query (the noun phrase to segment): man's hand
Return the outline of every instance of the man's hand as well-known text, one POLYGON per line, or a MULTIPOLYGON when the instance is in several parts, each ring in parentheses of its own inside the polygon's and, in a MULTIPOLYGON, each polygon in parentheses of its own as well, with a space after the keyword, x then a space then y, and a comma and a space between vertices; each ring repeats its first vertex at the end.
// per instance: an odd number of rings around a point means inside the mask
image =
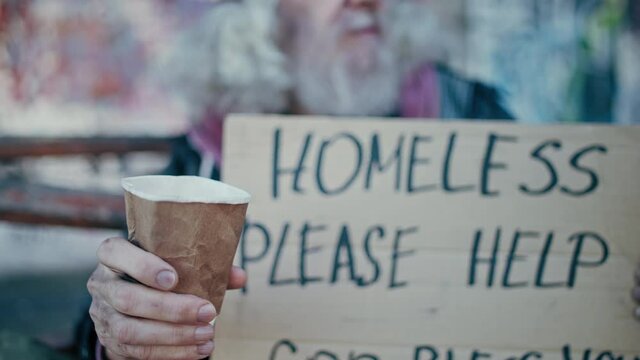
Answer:
MULTIPOLYGON (((635 286, 633 290, 633 297, 638 304, 640 305, 640 265, 639 265, 635 273, 635 286)), ((638 307, 637 307, 635 311, 635 315, 638 320, 640 320, 640 306, 638 307)))
MULTIPOLYGON (((178 282, 177 274, 171 266, 156 256, 133 245, 124 239, 112 238, 104 241, 98 251, 100 263, 87 283, 87 287, 93 299, 90 310, 90 314, 95 324, 97 334, 107 353, 110 360, 133 359, 201 359, 210 355, 214 347, 214 330, 210 323, 217 315, 213 305, 206 300, 190 295, 183 295, 170 292, 178 282), (144 285, 121 280, 124 273, 144 285)), ((231 270, 229 289, 241 288, 246 283, 246 274, 239 267, 231 270)))

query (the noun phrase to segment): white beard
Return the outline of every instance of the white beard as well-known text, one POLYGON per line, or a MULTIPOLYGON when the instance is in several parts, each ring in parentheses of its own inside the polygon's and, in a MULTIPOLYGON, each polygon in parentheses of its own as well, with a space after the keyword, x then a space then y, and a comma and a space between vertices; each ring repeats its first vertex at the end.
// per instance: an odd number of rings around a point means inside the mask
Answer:
MULTIPOLYGON (((430 5, 407 0, 399 2, 380 15, 386 36, 372 48, 366 48, 373 43, 358 42, 364 48, 341 50, 337 47, 340 31, 339 25, 332 29, 309 29, 306 23, 298 24, 299 30, 305 33, 296 36, 298 41, 285 51, 278 44, 275 34, 282 19, 276 10, 277 0, 245 0, 241 2, 221 2, 206 13, 189 31, 183 32, 163 56, 157 56, 153 74, 159 82, 182 99, 196 121, 210 108, 222 113, 233 112, 282 112, 287 110, 290 92, 294 92, 302 106, 314 114, 365 116, 387 115, 396 109, 402 75, 407 73, 424 61, 432 59, 433 46, 446 32, 439 28, 430 5)), ((351 25, 366 21, 360 16, 352 16, 351 25)))
POLYGON ((293 75, 295 79, 295 96, 305 110, 313 114, 344 116, 387 116, 397 108, 401 82, 400 67, 392 49, 383 42, 376 43, 364 50, 352 48, 345 51, 337 48, 338 40, 337 31, 329 32, 325 30, 319 39, 309 41, 307 36, 303 45, 299 45, 297 54, 293 58, 293 75))

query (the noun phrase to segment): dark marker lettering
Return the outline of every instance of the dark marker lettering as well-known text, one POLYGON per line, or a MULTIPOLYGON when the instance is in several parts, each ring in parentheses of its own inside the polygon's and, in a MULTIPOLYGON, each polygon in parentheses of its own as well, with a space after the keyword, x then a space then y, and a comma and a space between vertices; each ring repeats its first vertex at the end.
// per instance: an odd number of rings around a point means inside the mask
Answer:
POLYGON ((393 289, 394 288, 404 287, 408 284, 406 281, 402 282, 398 282, 396 278, 397 277, 398 259, 402 257, 406 257, 411 255, 415 253, 415 250, 410 250, 400 251, 400 243, 402 236, 418 232, 418 227, 409 227, 411 228, 397 230, 396 233, 393 244, 391 267, 391 271, 389 288, 393 289))
POLYGON ((309 223, 305 223, 301 231, 300 236, 300 246, 299 267, 300 285, 303 287, 309 283, 322 281, 322 277, 311 277, 307 275, 307 255, 318 252, 322 247, 320 246, 308 247, 308 237, 310 233, 315 232, 320 232, 326 230, 326 226, 322 225, 313 227, 309 223))
POLYGON ((378 360, 378 357, 374 355, 370 354, 365 354, 357 355, 353 352, 352 351, 349 355, 349 359, 352 360, 378 360))
POLYGON ((269 284, 273 286, 278 286, 282 285, 293 284, 298 281, 295 279, 291 279, 277 280, 276 277, 277 270, 284 247, 289 231, 290 227, 290 223, 285 223, 283 227, 280 239, 277 247, 275 256, 271 271, 270 276, 269 284))
POLYGON ((284 339, 276 343, 272 349, 271 352, 269 356, 269 360, 274 360, 278 359, 276 358, 278 351, 281 347, 287 347, 290 352, 294 354, 297 353, 297 348, 294 343, 289 340, 284 339))
POLYGON ((356 284, 361 281, 356 274, 355 264, 349 231, 347 226, 343 225, 341 230, 340 237, 334 256, 334 265, 331 278, 331 283, 334 284, 338 281, 338 273, 341 268, 346 267, 349 269, 350 280, 356 282, 356 284), (341 254, 346 253, 346 262, 341 259, 341 254))
POLYGON ((431 346, 425 345, 421 346, 419 346, 415 348, 414 355, 414 360, 437 360, 438 358, 438 353, 437 349, 431 346), (424 352, 429 352, 430 357, 426 358, 421 356, 424 352))
POLYGON ((506 264, 503 276, 502 286, 506 288, 511 288, 524 287, 529 284, 525 281, 514 283, 510 283, 510 275, 512 268, 513 263, 519 261, 524 261, 527 257, 523 255, 517 255, 517 248, 521 237, 537 237, 540 235, 535 232, 521 232, 518 230, 515 231, 512 243, 506 260, 506 264))
POLYGON ((342 133, 336 135, 328 140, 322 142, 318 154, 316 174, 316 181, 319 189, 323 194, 330 195, 337 195, 347 190, 356 179, 362 167, 363 159, 363 149, 361 144, 355 136, 347 133, 342 133), (342 139, 350 140, 350 143, 354 145, 356 152, 357 165, 354 166, 352 174, 346 180, 343 184, 335 189, 328 189, 325 185, 322 174, 325 154, 329 146, 342 139))
POLYGON ((381 160, 380 141, 378 134, 373 134, 370 155, 365 181, 365 190, 371 190, 374 167, 377 171, 382 173, 395 164, 396 171, 395 172, 395 190, 399 191, 401 186, 402 164, 402 151, 405 139, 404 135, 400 137, 394 152, 387 161, 383 163, 381 160))
POLYGON ((306 169, 304 165, 311 141, 312 135, 308 134, 305 138, 299 160, 297 166, 293 168, 285 169, 281 168, 280 159, 281 134, 282 128, 276 128, 274 135, 273 168, 272 177, 272 198, 277 199, 280 194, 280 176, 287 174, 293 174, 292 191, 296 193, 304 193, 299 184, 300 176, 306 169))
POLYGON ((517 142, 517 138, 513 136, 503 136, 490 133, 487 148, 483 162, 481 174, 481 194, 485 196, 492 197, 498 196, 499 192, 496 190, 490 190, 490 174, 492 170, 506 170, 508 166, 504 163, 493 162, 493 158, 496 145, 499 141, 515 143, 517 142))
POLYGON ((472 360, 478 360, 484 358, 491 358, 491 354, 478 351, 479 350, 475 350, 472 352, 471 359, 472 360))
POLYGON ((454 353, 452 349, 448 349, 447 352, 447 360, 454 360, 454 353))
POLYGON ((596 145, 587 147, 579 151, 571 158, 570 163, 573 168, 578 172, 585 173, 590 179, 588 186, 581 190, 573 190, 565 186, 561 186, 561 191, 566 194, 577 197, 587 195, 593 192, 598 188, 599 182, 598 174, 592 169, 580 165, 580 159, 584 156, 591 152, 598 152, 603 154, 607 154, 607 148, 602 145, 596 145))
MULTIPOLYGON (((244 226, 240 242, 240 267, 246 270, 248 266, 247 265, 252 262, 257 262, 263 259, 266 255, 271 245, 271 241, 269 232, 267 228, 263 225, 259 223, 253 223, 247 220, 244 225, 244 226), (248 254, 248 243, 247 239, 248 235, 252 229, 256 229, 262 233, 264 241, 264 246, 262 252, 256 255, 252 256, 248 254)), ((242 291, 245 295, 248 291, 248 288, 246 284, 242 291)))
POLYGON ((570 345, 564 345, 562 349, 563 359, 566 360, 572 360, 572 356, 571 347, 570 345))
POLYGON ((313 356, 308 359, 311 360, 319 360, 323 359, 339 360, 339 359, 335 354, 328 351, 322 350, 320 351, 319 351, 313 356))
POLYGON ((374 283, 379 280, 380 274, 380 266, 379 261, 374 258, 372 254, 371 247, 371 242, 375 234, 380 241, 385 235, 385 229, 381 226, 376 226, 371 228, 367 232, 364 242, 364 247, 365 255, 373 267, 373 274, 370 280, 366 281, 363 276, 358 281, 357 285, 361 287, 365 287, 370 285, 374 283))
POLYGON ((577 272, 579 267, 597 267, 603 265, 607 260, 609 256, 609 249, 605 240, 597 234, 590 232, 585 232, 583 233, 579 233, 574 235, 569 238, 569 242, 575 241, 576 243, 570 265, 570 268, 567 285, 569 288, 573 288, 576 282, 577 272), (584 243, 588 238, 596 242, 601 248, 602 254, 599 260, 591 261, 582 260, 581 255, 584 243))
POLYGON ((537 269, 536 274, 535 282, 535 286, 541 288, 555 288, 564 286, 566 284, 563 282, 557 282, 545 283, 543 282, 544 276, 544 272, 554 237, 554 233, 550 232, 547 236, 540 258, 537 269))
POLYGON ((531 158, 538 160, 543 163, 549 173, 549 180, 546 186, 543 186, 542 188, 535 190, 530 187, 526 185, 520 185, 520 190, 526 194, 531 195, 543 195, 549 192, 557 185, 558 181, 558 177, 557 172, 552 162, 542 155, 543 150, 548 147, 558 150, 562 147, 561 142, 557 140, 551 140, 541 144, 541 145, 534 149, 534 150, 531 154, 531 158))
POLYGON ((449 138, 448 146, 446 151, 443 169, 442 176, 442 183, 443 188, 446 192, 450 192, 455 193, 455 192, 472 191, 475 187, 472 185, 463 185, 455 186, 451 184, 451 164, 453 156, 453 150, 455 146, 457 136, 457 132, 453 132, 449 138))
POLYGON ((594 359, 597 360, 624 360, 624 357, 622 356, 616 356, 610 351, 606 351, 601 353, 594 359))
POLYGON ((542 359, 543 355, 539 352, 532 351, 524 354, 521 358, 521 360, 529 360, 532 358, 542 359))
POLYGON ((419 186, 414 185, 414 166, 421 164, 430 164, 430 158, 420 158, 417 154, 418 146, 421 143, 431 142, 432 138, 427 136, 414 136, 412 140, 411 149, 409 159, 408 167, 407 188, 408 193, 423 192, 435 189, 437 185, 431 184, 419 186))
POLYGON ((497 228, 496 231, 493 245, 493 249, 491 257, 487 259, 479 258, 480 244, 482 237, 482 230, 478 230, 475 235, 471 253, 470 261, 468 285, 470 286, 474 286, 476 282, 476 268, 479 263, 487 263, 489 266, 487 277, 487 287, 492 287, 493 285, 495 271, 500 243, 501 233, 501 228, 497 228))

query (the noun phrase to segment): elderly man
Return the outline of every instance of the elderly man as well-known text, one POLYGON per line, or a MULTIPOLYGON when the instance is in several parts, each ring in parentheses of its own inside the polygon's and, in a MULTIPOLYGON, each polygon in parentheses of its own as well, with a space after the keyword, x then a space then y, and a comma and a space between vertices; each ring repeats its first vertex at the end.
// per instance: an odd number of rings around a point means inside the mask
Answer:
MULTIPOLYGON (((482 84, 461 79, 450 72, 427 61, 438 47, 422 26, 432 20, 419 3, 382 4, 382 0, 246 0, 224 2, 215 6, 194 27, 160 69, 187 100, 193 112, 195 123, 194 130, 177 145, 171 167, 171 173, 217 177, 220 161, 222 117, 229 112, 272 112, 276 113, 436 118, 510 119, 496 91, 482 84)), ((208 301, 192 296, 170 292, 179 280, 173 268, 162 260, 131 245, 125 239, 108 239, 99 248, 100 264, 88 282, 88 288, 93 298, 90 311, 99 343, 92 336, 85 336, 86 342, 96 344, 95 356, 112 359, 198 359, 208 356, 213 350, 214 329, 207 324, 215 318, 217 312, 208 301), (134 279, 139 283, 122 281, 122 273, 134 279)), ((240 288, 246 281, 245 272, 236 268, 231 273, 229 288, 240 288)), ((640 288, 633 293, 640 299, 640 288)))

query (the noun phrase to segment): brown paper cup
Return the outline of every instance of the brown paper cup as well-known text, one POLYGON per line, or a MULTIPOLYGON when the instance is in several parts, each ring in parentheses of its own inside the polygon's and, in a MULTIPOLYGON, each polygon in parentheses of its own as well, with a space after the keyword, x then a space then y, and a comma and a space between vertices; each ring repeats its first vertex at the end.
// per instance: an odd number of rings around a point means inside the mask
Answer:
POLYGON ((122 186, 125 191, 126 211, 129 239, 139 247, 160 257, 173 266, 178 273, 178 284, 173 291, 185 294, 192 294, 211 301, 220 313, 233 261, 243 226, 250 196, 247 192, 222 183, 204 178, 183 176, 145 176, 122 179, 122 186))

